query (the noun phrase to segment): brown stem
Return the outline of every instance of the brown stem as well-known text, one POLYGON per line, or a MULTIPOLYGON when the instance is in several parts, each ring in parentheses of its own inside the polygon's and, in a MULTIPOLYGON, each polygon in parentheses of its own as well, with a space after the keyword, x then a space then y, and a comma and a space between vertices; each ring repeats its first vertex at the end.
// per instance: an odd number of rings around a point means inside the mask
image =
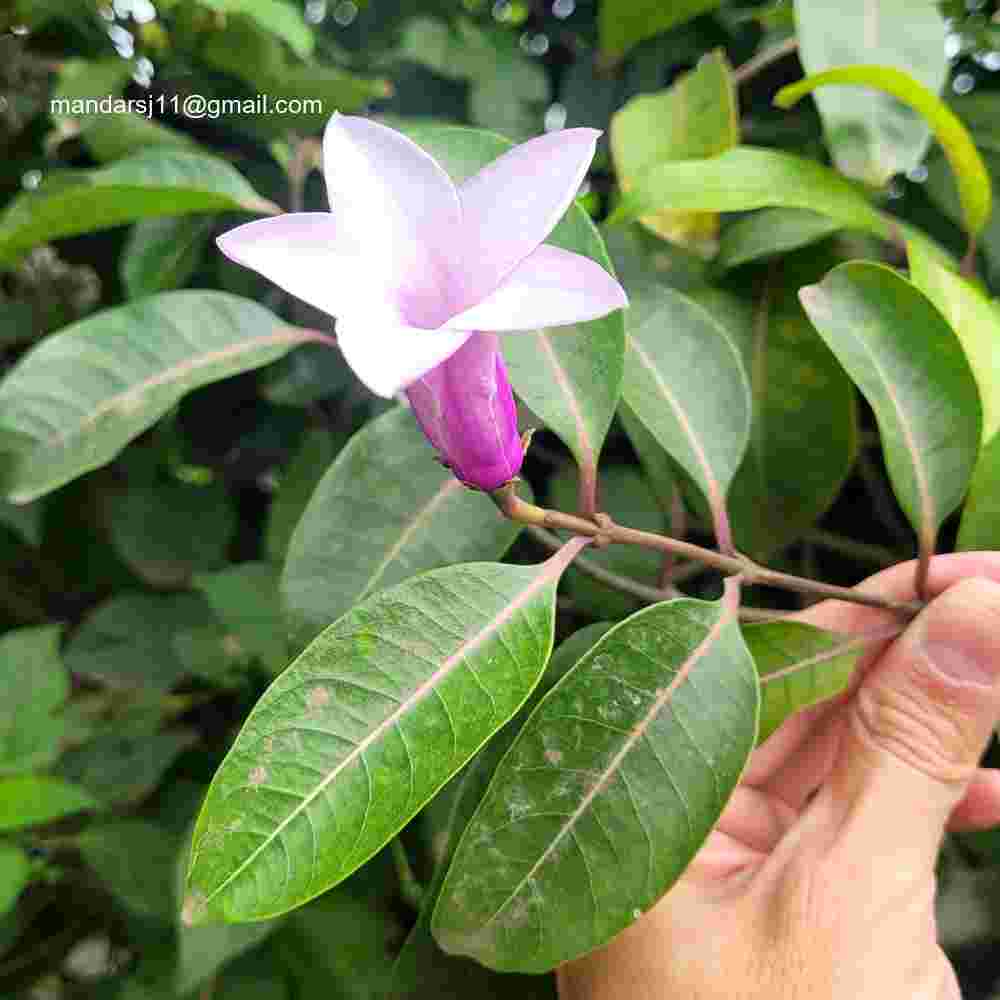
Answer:
POLYGON ((960 267, 960 272, 964 278, 971 279, 975 277, 976 252, 977 248, 977 240, 975 234, 970 234, 966 252, 962 259, 960 267))
POLYGON ((742 574, 745 583, 772 586, 899 612, 911 616, 917 614, 924 605, 922 601, 896 601, 848 588, 823 583, 768 569, 739 554, 728 555, 677 539, 616 524, 605 514, 598 514, 593 521, 559 511, 549 510, 526 502, 517 496, 514 485, 509 484, 489 494, 500 510, 512 520, 542 528, 569 531, 576 535, 592 538, 597 546, 612 544, 631 544, 677 554, 712 567, 727 575, 742 574))
POLYGON ((739 86, 746 82, 762 70, 773 63, 796 51, 798 44, 797 38, 793 36, 781 42, 758 53, 740 66, 733 70, 732 77, 734 85, 739 86))

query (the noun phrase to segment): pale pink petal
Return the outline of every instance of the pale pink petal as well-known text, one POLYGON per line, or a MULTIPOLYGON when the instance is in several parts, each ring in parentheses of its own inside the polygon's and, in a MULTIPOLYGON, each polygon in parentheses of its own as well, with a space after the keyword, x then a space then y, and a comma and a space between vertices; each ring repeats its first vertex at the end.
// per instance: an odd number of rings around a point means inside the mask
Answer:
POLYGON ((593 129, 580 128, 559 131, 535 138, 514 148, 485 167, 460 186, 464 257, 461 277, 462 307, 469 308, 491 293, 512 270, 543 242, 572 203, 589 167, 600 132, 593 129))
POLYGON ((451 328, 503 332, 538 329, 593 320, 628 305, 627 295, 621 285, 599 264, 587 257, 543 244, 522 261, 501 283, 496 290, 478 304, 450 319, 446 325, 451 328))
POLYGON ((292 295, 331 315, 337 315, 353 302, 363 303, 365 299, 375 294, 369 270, 358 268, 358 259, 350 254, 350 247, 340 236, 330 212, 288 214, 256 220, 232 229, 217 238, 217 245, 228 258, 259 273, 292 295))
POLYGON ((331 210, 341 230, 382 277, 409 324, 433 329, 458 308, 451 300, 452 290, 452 257, 460 263, 459 244, 461 210, 458 194, 448 175, 431 156, 399 132, 360 117, 334 114, 326 128, 323 141, 323 164, 331 210))
POLYGON ((390 315, 373 311, 339 318, 336 329, 338 344, 346 361, 360 380, 374 393, 387 398, 393 396, 456 352, 472 334, 468 331, 430 330, 410 327, 390 315))

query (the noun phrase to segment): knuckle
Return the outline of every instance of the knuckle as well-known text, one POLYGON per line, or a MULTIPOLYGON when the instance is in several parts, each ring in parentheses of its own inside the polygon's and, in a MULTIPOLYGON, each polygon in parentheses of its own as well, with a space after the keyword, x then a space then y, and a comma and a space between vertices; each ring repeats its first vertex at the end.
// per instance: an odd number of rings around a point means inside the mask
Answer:
POLYGON ((960 705, 953 703, 935 703, 916 685, 891 686, 875 684, 861 688, 855 701, 854 721, 862 739, 930 777, 949 784, 959 784, 969 779, 976 765, 979 750, 969 733, 970 725, 960 705))

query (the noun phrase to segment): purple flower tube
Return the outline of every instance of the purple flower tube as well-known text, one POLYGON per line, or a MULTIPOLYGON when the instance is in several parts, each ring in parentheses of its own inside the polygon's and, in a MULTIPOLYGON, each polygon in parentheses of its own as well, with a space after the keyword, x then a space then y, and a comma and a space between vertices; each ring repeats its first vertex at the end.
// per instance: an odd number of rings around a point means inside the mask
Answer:
POLYGON ((425 434, 439 453, 440 458, 462 482, 486 491, 497 489, 516 476, 522 465, 524 453, 517 425, 517 411, 496 334, 477 332, 454 354, 407 388, 406 395, 425 434))

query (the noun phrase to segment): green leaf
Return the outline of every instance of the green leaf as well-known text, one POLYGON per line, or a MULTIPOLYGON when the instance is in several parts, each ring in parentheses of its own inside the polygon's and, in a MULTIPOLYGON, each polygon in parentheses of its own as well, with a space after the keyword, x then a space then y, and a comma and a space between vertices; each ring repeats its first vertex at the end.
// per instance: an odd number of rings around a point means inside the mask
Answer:
POLYGON ((225 160, 199 153, 169 149, 147 151, 93 171, 67 171, 35 191, 21 193, 12 200, 0 218, 0 264, 9 264, 32 247, 60 238, 103 229, 150 217, 224 211, 239 211, 274 215, 280 209, 258 195, 243 177, 225 160))
POLYGON ((137 113, 125 111, 103 113, 84 116, 79 127, 79 136, 95 160, 105 164, 155 149, 161 151, 178 150, 184 152, 197 153, 199 147, 187 134, 178 131, 158 121, 148 119, 137 113))
MULTIPOLYGON (((509 334, 502 337, 503 353, 512 385, 519 396, 571 450, 583 475, 593 475, 601 449, 620 397, 624 363, 625 343, 623 314, 619 311, 599 320, 527 334, 509 334)), ((592 258, 610 272, 612 268, 599 233, 583 211, 574 205, 547 241, 551 244, 592 258)))
POLYGON ((1000 312, 977 286, 945 266, 921 242, 909 241, 907 247, 911 281, 933 304, 949 323, 960 342, 975 377, 982 405, 982 440, 984 444, 1000 432, 1000 312))
POLYGON ((69 696, 69 681, 59 654, 60 626, 40 626, 14 630, 0 636, 0 774, 42 769, 52 762, 58 754, 65 726, 63 721, 56 713, 69 696))
MULTIPOLYGON (((511 747, 528 715, 541 699, 613 625, 609 622, 599 622, 576 631, 559 645, 553 653, 541 681, 517 715, 500 730, 432 802, 424 814, 425 822, 430 812, 442 806, 440 827, 432 832, 429 845, 435 863, 433 880, 427 889, 417 924, 413 927, 393 965, 387 992, 389 1000, 418 1000, 429 995, 444 997, 463 995, 494 996, 501 987, 496 974, 476 962, 442 953, 431 933, 431 917, 455 849, 463 832, 483 796, 499 762, 511 747)), ((526 998, 555 996, 551 977, 504 977, 503 984, 513 994, 526 998)))
POLYGON ((726 495, 747 447, 752 413, 750 389, 738 352, 726 331, 706 309, 676 290, 662 289, 656 292, 657 309, 637 327, 630 327, 623 391, 626 403, 651 434, 702 490, 718 526, 726 520, 726 495))
MULTIPOLYGON (((620 310, 602 319, 534 334, 520 333, 503 337, 503 351, 512 384, 519 397, 567 444, 583 470, 593 476, 599 453, 620 397, 624 348, 624 318, 620 310)), ((513 146, 504 138, 481 130, 419 126, 406 127, 406 134, 438 160, 457 184, 463 181, 513 146)), ((573 204, 545 242, 592 258, 609 272, 613 270, 599 232, 579 204, 573 204)))
POLYGON ((258 659, 265 668, 273 674, 279 673, 287 664, 289 655, 285 626, 279 598, 277 570, 271 565, 261 562, 249 562, 232 566, 215 574, 199 574, 195 579, 195 585, 205 596, 214 613, 247 654, 258 659))
POLYGON ((434 913, 433 932, 445 951, 464 954, 501 971, 543 972, 600 946, 650 908, 680 875, 712 829, 735 786, 755 740, 758 703, 756 676, 736 620, 737 591, 718 603, 681 599, 646 608, 609 631, 540 703, 503 760, 458 847, 434 913))
POLYGON ((144 687, 165 692, 186 674, 185 666, 173 652, 172 637, 182 630, 212 624, 214 619, 208 606, 200 595, 185 593, 162 595, 123 592, 93 610, 72 636, 65 653, 65 663, 71 671, 98 679, 113 686, 144 687))
POLYGON ((191 927, 182 924, 178 930, 178 955, 175 982, 175 996, 186 997, 237 957, 247 952, 272 935, 281 924, 282 920, 270 920, 244 924, 219 924, 191 927))
POLYGON ((131 440, 148 428, 189 391, 206 384, 266 364, 314 336, 313 332, 288 326, 258 304, 217 291, 175 291, 104 311, 70 326, 29 350, 0 383, 0 451, 4 452, 0 481, 9 499, 23 504, 109 461, 131 440))
POLYGON ((14 907, 19 895, 30 879, 31 865, 27 855, 20 847, 12 843, 0 841, 0 918, 14 907))
POLYGON ((282 39, 301 59, 309 59, 315 47, 313 33, 303 16, 302 11, 285 0, 199 0, 203 5, 224 13, 248 15, 253 18, 262 29, 282 39))
POLYGON ((798 294, 811 321, 873 408, 881 436, 888 471, 894 493, 918 535, 922 551, 932 552, 940 524, 962 502, 975 461, 981 432, 981 407, 974 377, 956 336, 941 315, 913 285, 886 266, 865 262, 850 262, 834 268, 820 284, 804 287, 798 294))
POLYGON ((24 505, 15 504, 0 498, 0 523, 10 529, 20 540, 33 547, 41 546, 43 527, 43 504, 39 503, 24 505))
POLYGON ((325 344, 314 343, 304 345, 291 352, 270 368, 261 389, 262 397, 272 403, 283 406, 310 407, 316 402, 336 394, 344 389, 351 383, 353 376, 342 354, 325 344))
POLYGON ((760 681, 761 701, 760 720, 757 742, 762 743, 792 715, 802 709, 836 695, 846 689, 858 660, 866 651, 870 638, 832 633, 801 622, 775 621, 743 626, 743 638, 756 665, 760 681))
POLYGON ((1000 548, 1000 433, 993 436, 981 449, 970 484, 967 500, 962 514, 956 546, 956 550, 971 550, 988 551, 1000 548))
MULTIPOLYGON (((645 478, 635 467, 616 465, 601 470, 601 508, 617 522, 637 529, 662 533, 666 530, 664 513, 645 478)), ((582 613, 612 619, 622 618, 639 608, 640 602, 635 598, 593 579, 582 571, 571 567, 564 580, 565 591, 582 613)), ((614 545, 588 552, 588 560, 610 571, 655 587, 663 554, 636 546, 614 545)), ((548 505, 559 510, 574 510, 577 493, 577 479, 572 468, 563 466, 549 483, 548 505)))
POLYGON ((59 65, 57 81, 52 93, 54 101, 95 99, 118 96, 134 71, 133 61, 118 57, 96 60, 88 60, 77 58, 67 59, 59 65))
POLYGON ((813 329, 790 287, 803 283, 793 279, 788 261, 783 287, 772 280, 752 307, 732 297, 724 300, 738 308, 718 308, 721 291, 695 295, 726 329, 740 351, 751 384, 753 417, 748 448, 728 492, 728 507, 737 548, 754 558, 763 559, 797 538, 818 519, 837 496, 855 461, 858 435, 856 399, 852 383, 826 345, 813 329))
POLYGON ((282 578, 282 589, 289 614, 298 631, 312 635, 368 596, 422 571, 457 562, 501 557, 516 537, 520 526, 501 517, 486 496, 469 490, 434 460, 433 452, 408 408, 397 408, 373 420, 355 434, 320 481, 290 540, 282 578))
MULTIPOLYGON (((916 110, 927 120, 954 172, 967 229, 975 236, 982 230, 992 214, 992 191, 988 171, 967 130, 955 113, 932 92, 906 73, 889 66, 847 66, 820 73, 782 89, 775 98, 775 103, 782 107, 789 107, 807 93, 829 84, 871 87, 892 95, 916 110)), ((889 175, 912 164, 889 170, 889 175)), ((922 149, 914 162, 922 157, 922 149)), ((871 103, 870 97, 865 94, 865 100, 871 103)))
MULTIPOLYGON (((148 796, 156 787, 179 755, 198 741, 199 735, 195 730, 187 728, 162 728, 160 713, 156 708, 144 705, 110 721, 88 742, 65 753, 58 763, 57 770, 60 775, 80 785, 104 803, 118 805, 135 804, 148 796)), ((140 644, 136 650, 140 656, 143 651, 140 644)))
POLYGON ((0 831, 10 831, 48 823, 79 811, 97 808, 98 803, 82 789, 56 778, 36 775, 0 778, 0 831))
POLYGON ((666 514, 672 512, 677 486, 675 473, 676 469, 667 453, 624 401, 619 406, 618 416, 624 430, 637 456, 648 485, 653 491, 662 512, 666 514))
POLYGON ((712 264, 717 272, 728 270, 754 260, 779 255, 820 241, 843 228, 838 220, 805 208, 787 208, 777 207, 758 211, 738 219, 723 230, 717 255, 712 264))
POLYGON ((138 221, 130 232, 120 259, 121 276, 129 299, 175 289, 185 284, 197 268, 203 250, 214 225, 214 218, 195 215, 146 219, 138 221))
POLYGON ((322 428, 308 430, 301 445, 282 474, 277 491, 269 509, 265 537, 265 548, 268 558, 279 564, 284 562, 290 540, 316 487, 345 443, 344 432, 322 428))
POLYGON ((178 587, 188 584, 194 572, 215 569, 225 564, 226 551, 237 529, 237 516, 223 485, 198 486, 174 480, 162 480, 134 486, 107 501, 108 529, 112 543, 124 562, 145 582, 158 587, 178 587))
MULTIPOLYGON (((610 144, 621 186, 626 192, 632 185, 632 179, 660 162, 713 157, 735 146, 740 140, 735 90, 726 58, 720 51, 705 55, 694 70, 680 76, 669 89, 655 94, 641 94, 632 99, 611 118, 610 144)), ((640 221, 662 238, 697 248, 711 249, 718 234, 718 214, 673 210, 642 217, 640 221)))
MULTIPOLYGON (((933 94, 940 93, 949 73, 945 47, 947 28, 937 5, 930 3, 914 4, 905 0, 842 0, 834 6, 819 0, 794 0, 800 60, 807 74, 816 75, 846 64, 880 64, 933 94)), ((905 96, 881 89, 874 93, 866 86, 818 93, 816 99, 834 162, 843 173, 882 186, 893 174, 907 171, 918 164, 926 151, 929 139, 928 125, 913 113, 905 96)))
POLYGON ((598 16, 598 31, 600 46, 606 58, 619 58, 640 42, 656 35, 719 6, 720 0, 676 0, 670 3, 664 3, 660 0, 601 0, 598 16))
POLYGON ((283 913, 340 882, 384 845, 521 705, 540 677, 551 649, 556 585, 564 569, 582 545, 578 539, 539 567, 475 563, 431 571, 367 599, 326 629, 275 682, 254 709, 212 783, 194 833, 184 919, 193 925, 209 919, 252 920, 283 913))
POLYGON ((110 891, 133 913, 171 921, 175 910, 173 884, 173 874, 178 847, 176 838, 160 827, 142 820, 129 819, 114 821, 105 825, 91 825, 79 835, 76 841, 84 859, 110 891))
POLYGON ((730 212, 777 206, 806 209, 826 215, 847 227, 869 232, 886 239, 892 239, 893 223, 870 204, 860 188, 828 168, 813 161, 787 153, 747 146, 740 146, 709 159, 666 162, 652 167, 635 179, 635 188, 624 196, 611 221, 634 218, 664 209, 730 212))

